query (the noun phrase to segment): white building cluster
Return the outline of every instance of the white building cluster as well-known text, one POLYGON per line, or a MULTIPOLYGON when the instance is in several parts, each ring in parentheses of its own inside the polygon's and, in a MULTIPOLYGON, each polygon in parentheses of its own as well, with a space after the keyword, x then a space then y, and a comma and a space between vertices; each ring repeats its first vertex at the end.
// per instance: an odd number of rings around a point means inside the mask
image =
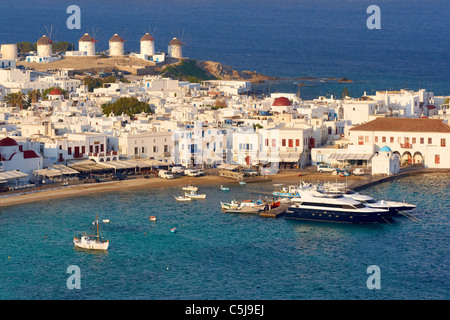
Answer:
MULTIPOLYGON (((323 163, 341 166, 374 165, 374 173, 395 173, 400 168, 395 164, 418 164, 433 168, 450 168, 450 128, 448 124, 448 105, 444 104, 445 97, 436 97, 426 90, 412 91, 385 91, 355 99, 340 99, 321 97, 306 102, 293 94, 276 94, 259 98, 249 95, 251 84, 245 81, 206 81, 200 84, 154 76, 147 76, 129 83, 114 83, 90 92, 81 82, 61 72, 49 76, 16 69, 14 63, 8 68, 0 69, 0 97, 19 92, 26 93, 35 90, 42 92, 47 88, 58 87, 68 92, 65 96, 58 88, 23 111, 2 101, 0 120, 0 148, 3 170, 18 170, 29 175, 33 170, 86 161, 101 163, 137 160, 157 160, 167 164, 180 164, 186 166, 216 166, 223 163, 244 165, 301 167, 323 163), (151 106, 153 113, 137 114, 132 117, 122 114, 102 114, 102 104, 114 102, 123 97, 134 98, 151 106)), ((144 59, 155 56, 153 38, 147 33, 141 40, 141 54, 144 59)), ((80 40, 80 51, 90 55, 95 54, 95 40, 86 33, 80 40)), ((110 40, 110 55, 124 54, 123 39, 116 34, 110 40)), ((180 41, 172 41, 169 55, 182 57, 180 41)), ((38 49, 38 56, 51 56, 51 47, 43 43, 38 49)))

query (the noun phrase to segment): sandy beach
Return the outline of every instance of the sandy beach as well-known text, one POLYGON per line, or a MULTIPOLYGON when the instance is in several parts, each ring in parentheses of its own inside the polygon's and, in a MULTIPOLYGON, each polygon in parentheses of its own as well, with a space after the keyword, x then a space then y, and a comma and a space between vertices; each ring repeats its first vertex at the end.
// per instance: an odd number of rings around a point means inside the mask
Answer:
MULTIPOLYGON (((139 178, 134 178, 120 181, 116 181, 84 184, 70 185, 68 187, 54 188, 47 190, 25 190, 21 193, 3 195, 0 199, 0 207, 15 205, 60 198, 81 196, 89 194, 105 192, 112 192, 120 190, 126 190, 152 188, 158 188, 178 186, 184 186, 191 182, 195 185, 205 185, 238 184, 237 181, 221 177, 217 175, 209 175, 195 178, 183 176, 173 179, 149 178, 151 179, 139 178)), ((300 180, 307 181, 325 181, 323 180, 344 182, 345 178, 330 174, 310 173, 299 177, 297 172, 288 171, 290 172, 282 172, 275 175, 267 176, 267 180, 276 183, 293 183, 297 184, 300 180)), ((364 182, 365 177, 350 176, 347 181, 360 182, 364 182)))
MULTIPOLYGON (((141 176, 131 178, 126 180, 84 184, 82 183, 65 187, 52 188, 48 190, 26 190, 9 194, 3 194, 0 198, 0 207, 3 207, 60 198, 81 196, 95 193, 108 192, 112 192, 120 190, 125 190, 182 186, 192 183, 197 186, 202 185, 228 185, 239 184, 236 180, 222 177, 216 174, 209 174, 209 175, 198 177, 179 176, 174 179, 165 179, 154 177, 147 179, 141 176)), ((328 181, 342 183, 347 183, 348 187, 355 190, 358 190, 368 186, 410 175, 429 173, 446 173, 450 172, 448 169, 430 169, 419 167, 409 166, 402 169, 400 173, 391 176, 381 175, 374 176, 370 175, 341 177, 327 173, 309 172, 304 171, 299 176, 299 171, 294 170, 290 171, 283 171, 273 175, 265 176, 266 180, 253 183, 265 182, 291 184, 298 184, 302 181, 315 183, 328 181)))

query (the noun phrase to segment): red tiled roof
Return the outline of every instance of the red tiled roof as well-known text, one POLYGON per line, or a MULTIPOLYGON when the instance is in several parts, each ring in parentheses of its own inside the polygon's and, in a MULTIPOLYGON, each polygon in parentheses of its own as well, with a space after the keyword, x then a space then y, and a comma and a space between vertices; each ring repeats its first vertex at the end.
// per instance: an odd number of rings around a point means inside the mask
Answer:
POLYGON ((16 146, 19 144, 16 142, 17 141, 11 138, 7 137, 1 140, 0 141, 0 146, 16 146))
POLYGON ((51 91, 49 94, 50 95, 55 95, 60 96, 58 95, 63 95, 61 91, 58 89, 56 88, 52 90, 51 91))
POLYGON ((26 159, 33 158, 37 158, 39 157, 35 152, 34 150, 25 150, 27 151, 23 151, 24 158, 26 159))
POLYGON ((351 131, 379 131, 402 132, 437 132, 450 133, 450 126, 446 124, 440 119, 416 118, 401 118, 381 117, 376 119, 349 129, 351 131))
POLYGON ((285 97, 278 97, 280 98, 276 98, 272 105, 273 106, 291 106, 292 104, 290 100, 285 97))

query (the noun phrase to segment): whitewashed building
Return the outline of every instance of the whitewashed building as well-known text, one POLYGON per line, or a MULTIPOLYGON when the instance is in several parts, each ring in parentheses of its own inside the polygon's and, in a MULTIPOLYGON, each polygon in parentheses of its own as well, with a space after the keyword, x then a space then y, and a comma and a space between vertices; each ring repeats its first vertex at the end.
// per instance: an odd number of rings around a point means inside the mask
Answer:
POLYGON ((398 155, 393 153, 389 147, 385 146, 384 145, 372 159, 372 174, 380 174, 391 175, 400 172, 400 159, 398 155))
POLYGON ((418 118, 378 118, 374 120, 354 127, 348 130, 350 143, 361 146, 365 145, 374 146, 375 152, 385 145, 391 148, 392 152, 400 157, 401 164, 422 164, 426 167, 433 168, 450 168, 450 126, 442 120, 438 119, 418 118))
POLYGON ((43 165, 42 156, 33 150, 23 150, 23 145, 19 145, 19 144, 14 138, 7 137, 0 140, 0 157, 1 163, 0 168, 4 171, 8 171, 17 170, 21 172, 26 174, 31 175, 34 170, 42 169, 43 165))

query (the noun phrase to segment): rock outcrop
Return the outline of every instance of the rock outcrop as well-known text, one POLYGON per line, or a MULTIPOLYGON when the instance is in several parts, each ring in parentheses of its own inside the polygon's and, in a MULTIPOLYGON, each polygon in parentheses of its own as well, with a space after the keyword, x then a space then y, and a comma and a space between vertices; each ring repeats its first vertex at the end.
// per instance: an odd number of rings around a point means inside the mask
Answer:
POLYGON ((208 61, 198 61, 196 66, 198 66, 206 71, 211 75, 217 78, 224 80, 247 80, 253 83, 260 83, 266 80, 273 80, 278 79, 275 77, 267 76, 254 71, 239 71, 235 70, 230 66, 222 64, 218 62, 208 61))

